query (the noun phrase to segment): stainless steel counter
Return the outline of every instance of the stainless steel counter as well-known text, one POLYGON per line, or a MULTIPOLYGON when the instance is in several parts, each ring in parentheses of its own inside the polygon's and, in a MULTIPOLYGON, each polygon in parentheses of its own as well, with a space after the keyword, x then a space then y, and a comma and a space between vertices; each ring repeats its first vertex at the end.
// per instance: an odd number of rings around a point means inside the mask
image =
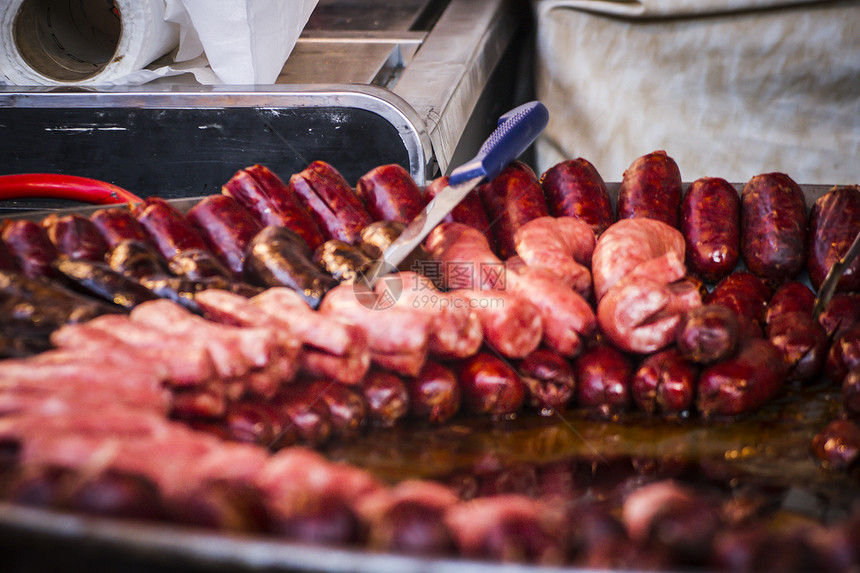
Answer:
MULTIPOLYGON (((101 89, 0 87, 0 173, 62 172, 108 180, 144 196, 178 197, 213 193, 237 170, 252 163, 265 164, 286 178, 317 158, 332 163, 351 182, 376 165, 399 162, 421 184, 447 169, 459 154, 465 160, 491 130, 497 116, 516 103, 518 66, 529 12, 527 3, 514 0, 320 0, 275 86, 191 86, 180 77, 137 87, 101 89)), ((28 208, 32 205, 6 201, 1 207, 28 208)))

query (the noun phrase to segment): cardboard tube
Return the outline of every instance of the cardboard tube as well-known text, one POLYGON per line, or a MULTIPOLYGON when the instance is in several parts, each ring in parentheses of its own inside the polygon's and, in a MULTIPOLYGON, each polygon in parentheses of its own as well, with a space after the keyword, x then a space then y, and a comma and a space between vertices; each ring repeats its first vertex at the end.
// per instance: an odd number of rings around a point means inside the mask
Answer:
POLYGON ((108 84, 121 83, 122 78, 144 68, 179 45, 179 25, 164 21, 165 0, 8 0, 0 10, 0 72, 3 82, 12 85, 29 85, 108 84))

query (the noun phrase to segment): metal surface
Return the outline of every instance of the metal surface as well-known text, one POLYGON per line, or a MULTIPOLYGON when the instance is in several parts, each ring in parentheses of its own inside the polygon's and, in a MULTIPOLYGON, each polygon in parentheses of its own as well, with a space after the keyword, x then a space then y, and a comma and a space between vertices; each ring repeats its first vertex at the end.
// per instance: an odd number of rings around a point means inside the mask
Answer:
MULTIPOLYGON (((69 173, 110 181, 142 195, 190 196, 214 192, 237 170, 252 163, 264 163, 283 177, 302 169, 312 160, 321 159, 333 164, 351 183, 376 165, 398 162, 421 185, 447 168, 458 146, 468 147, 492 131, 492 122, 501 110, 486 106, 487 97, 505 109, 512 107, 514 72, 502 60, 516 50, 515 33, 524 26, 523 3, 512 0, 405 0, 395 3, 384 0, 320 0, 275 86, 191 86, 182 78, 168 78, 139 87, 92 89, 0 86, 0 173, 45 172, 69 173)), ((11 208, 39 208, 31 204, 14 204, 11 208)))

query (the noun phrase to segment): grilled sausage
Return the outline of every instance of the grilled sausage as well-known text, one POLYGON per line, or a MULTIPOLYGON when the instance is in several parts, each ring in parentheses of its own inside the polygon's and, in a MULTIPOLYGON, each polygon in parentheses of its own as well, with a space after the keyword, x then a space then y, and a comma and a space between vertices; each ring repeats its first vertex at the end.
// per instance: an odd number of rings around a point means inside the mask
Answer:
POLYGON ((697 375, 696 369, 679 354, 677 348, 673 347, 647 356, 634 373, 631 382, 631 392, 633 400, 638 407, 649 414, 678 415, 688 411, 693 405, 697 375))
POLYGON ((699 376, 696 405, 701 415, 705 418, 732 417, 756 411, 777 394, 784 384, 787 367, 780 352, 774 345, 765 339, 755 338, 747 341, 733 357, 706 367, 699 376))
POLYGON ((56 259, 58 255, 56 248, 49 238, 44 228, 36 222, 24 219, 4 221, 0 236, 7 247, 15 262, 18 269, 29 278, 50 278, 53 274, 52 264, 56 259))
POLYGON ((391 427, 408 414, 410 407, 409 394, 407 386, 403 379, 391 372, 372 367, 361 383, 361 387, 368 409, 369 423, 382 427, 391 427))
POLYGON ((645 217, 663 222, 677 229, 679 225, 679 215, 683 191, 680 171, 675 161, 661 150, 637 158, 623 174, 617 202, 617 219, 645 217))
MULTIPOLYGON (((443 222, 453 222, 465 224, 483 233, 488 233, 490 228, 490 223, 478 190, 471 191, 443 220, 443 222)), ((447 176, 442 176, 432 181, 427 187, 425 191, 428 202, 437 196, 437 194, 449 184, 449 180, 447 176)))
POLYGON ((128 310, 144 302, 159 298, 156 294, 136 281, 110 268, 107 264, 81 260, 59 259, 54 262, 54 267, 57 273, 77 288, 95 297, 128 310))
POLYGON ((57 248, 58 254, 73 259, 80 259, 94 261, 103 261, 106 253, 107 247, 97 227, 88 219, 80 215, 72 214, 59 217, 52 214, 42 219, 42 224, 46 229, 48 237, 57 248))
MULTIPOLYGON (((860 232, 860 187, 856 186, 836 187, 816 200, 812 207, 809 218, 807 271, 812 285, 817 290, 834 264, 844 255, 860 232)), ((837 291, 853 291, 860 290, 860 258, 856 258, 844 271, 837 285, 837 291)))
POLYGON ((781 353, 788 367, 787 380, 794 380, 802 382, 809 382, 815 380, 821 371, 826 358, 829 347, 829 343, 826 332, 821 324, 814 319, 809 312, 802 311, 779 313, 769 322, 766 331, 767 338, 781 353))
POLYGON ((699 364, 707 364, 728 358, 735 352, 739 344, 741 333, 737 315, 729 308, 721 304, 707 304, 690 311, 684 315, 678 329, 675 340, 678 354, 683 359, 699 364))
POLYGON ((815 299, 815 294, 805 283, 795 280, 783 283, 775 290, 767 306, 765 317, 765 323, 769 324, 779 315, 791 312, 801 312, 811 315, 815 299))
POLYGON ((590 226, 595 235, 600 235, 615 219, 610 198, 604 181, 594 166, 584 158, 579 158, 560 162, 551 167, 541 175, 540 182, 546 198, 550 214, 556 217, 567 216, 579 219, 590 226))
POLYGON ((306 209, 303 208, 293 191, 272 171, 261 165, 253 165, 237 172, 222 188, 222 193, 234 198, 253 214, 262 226, 283 226, 298 234, 312 251, 324 242, 323 235, 306 209))
POLYGON ((575 393, 575 379, 571 365, 565 357, 548 349, 539 348, 521 360, 517 366, 517 370, 526 386, 531 406, 543 414, 550 415, 559 410, 564 408, 573 400, 575 393))
POLYGON ((715 283, 733 271, 740 258, 739 236, 740 232, 740 205, 738 193, 726 180, 718 178, 700 178, 689 186, 683 198, 681 208, 681 231, 685 240, 686 263, 689 271, 706 281, 715 283))
POLYGON ((178 210, 164 200, 156 197, 149 197, 141 203, 132 205, 133 214, 164 258, 169 260, 178 253, 192 249, 209 250, 202 236, 178 210))
POLYGON ((420 213, 424 206, 424 202, 421 191, 407 170, 397 164, 389 164, 376 167, 361 177, 356 183, 356 192, 363 201, 373 220, 397 221, 403 223, 408 224, 420 213))
POLYGON ((463 361, 454 368, 461 387, 464 407, 472 413, 502 416, 515 413, 523 405, 525 397, 525 388, 518 374, 506 363, 495 355, 488 352, 482 351, 463 361))
POLYGON ((318 307, 326 291, 337 284, 333 277, 323 272, 307 258, 296 246, 305 244, 297 234, 283 227, 266 227, 253 238, 247 248, 247 256, 244 262, 244 274, 250 282, 266 287, 285 286, 295 290, 313 309, 318 307))
POLYGON ((630 386, 633 372, 632 361, 623 353, 608 343, 597 343, 576 359, 573 366, 577 385, 576 402, 578 406, 605 418, 609 418, 627 409, 631 400, 630 386))
POLYGON ((186 215, 191 224, 198 230, 209 248, 233 274, 236 279, 242 275, 247 246, 262 228, 257 220, 238 201, 227 195, 209 195, 191 208, 186 215))
POLYGON ((108 248, 114 248, 120 241, 131 240, 142 242, 148 242, 149 238, 145 229, 128 209, 115 207, 111 208, 100 209, 91 214, 90 219, 99 231, 108 248))
POLYGON ((741 194, 741 254, 748 270, 769 283, 777 284, 794 278, 803 270, 806 260, 807 226, 807 211, 803 191, 788 175, 781 173, 769 173, 755 176, 746 183, 741 194))
POLYGON ((459 383, 455 374, 451 369, 436 362, 428 361, 417 376, 406 380, 409 397, 410 412, 413 417, 428 421, 433 424, 441 424, 451 419, 459 410, 461 402, 461 395, 459 383))
POLYGON ((322 161, 314 161, 304 170, 290 177, 290 187, 311 214, 317 226, 323 233, 325 239, 337 239, 352 244, 359 238, 362 229, 373 221, 364 205, 340 173, 332 166, 322 161))
POLYGON ((532 169, 523 163, 516 161, 509 165, 493 180, 478 187, 478 191, 487 214, 494 240, 496 252, 503 260, 516 254, 514 235, 519 228, 530 220, 549 215, 543 192, 532 169))
POLYGON ((742 271, 737 271, 723 279, 717 284, 705 300, 705 304, 721 304, 731 309, 739 316, 752 322, 760 327, 764 326, 767 304, 771 297, 771 289, 758 277, 750 272, 742 271))

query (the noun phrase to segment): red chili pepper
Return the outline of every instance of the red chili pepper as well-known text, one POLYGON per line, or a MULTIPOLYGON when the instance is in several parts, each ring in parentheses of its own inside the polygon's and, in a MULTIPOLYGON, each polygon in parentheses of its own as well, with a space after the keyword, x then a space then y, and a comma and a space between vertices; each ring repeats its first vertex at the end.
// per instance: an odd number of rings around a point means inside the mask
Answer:
POLYGON ((51 198, 66 199, 95 204, 110 204, 143 202, 140 197, 120 187, 103 181, 72 175, 35 173, 30 174, 0 175, 0 200, 27 198, 51 198))

